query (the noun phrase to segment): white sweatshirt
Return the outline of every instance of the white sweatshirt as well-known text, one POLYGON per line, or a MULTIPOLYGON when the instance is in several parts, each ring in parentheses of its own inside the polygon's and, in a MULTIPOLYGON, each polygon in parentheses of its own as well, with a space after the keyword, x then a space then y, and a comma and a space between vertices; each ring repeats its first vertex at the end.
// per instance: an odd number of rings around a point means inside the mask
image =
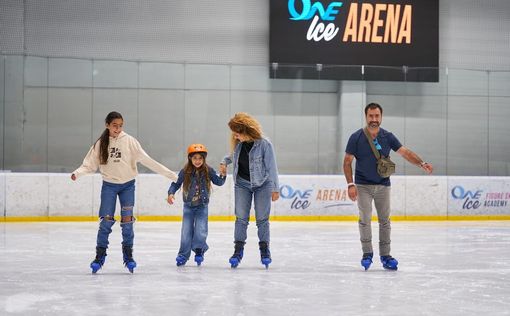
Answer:
POLYGON ((82 165, 72 173, 78 178, 86 174, 95 173, 98 168, 98 166, 104 181, 119 184, 125 183, 134 179, 138 175, 137 162, 139 162, 153 171, 170 179, 176 182, 177 178, 177 174, 151 158, 142 148, 139 142, 133 137, 122 131, 117 138, 110 137, 108 150, 109 154, 107 164, 101 166, 99 156, 100 140, 95 143, 90 149, 83 161, 82 165))

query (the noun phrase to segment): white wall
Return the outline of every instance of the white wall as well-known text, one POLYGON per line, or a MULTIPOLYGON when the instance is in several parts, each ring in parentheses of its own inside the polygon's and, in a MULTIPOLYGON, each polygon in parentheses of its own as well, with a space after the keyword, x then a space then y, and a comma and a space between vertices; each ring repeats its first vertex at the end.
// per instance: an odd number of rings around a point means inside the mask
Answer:
MULTIPOLYGON (((211 1, 199 0, 151 0, 147 1, 131 0, 92 1, 84 0, 2 0, 0 14, 2 25, 0 29, 0 50, 6 53, 21 54, 25 53, 46 56, 147 60, 196 63, 268 65, 269 1, 251 0, 236 1, 232 0, 211 1)), ((440 65, 455 68, 502 70, 510 70, 510 38, 507 33, 510 28, 510 0, 440 0, 439 15, 439 28, 440 65)))
MULTIPOLYGON (((369 102, 379 102, 385 110, 383 127, 394 132, 404 144, 432 163, 440 175, 510 176, 510 137, 506 118, 510 113, 510 76, 508 72, 484 71, 510 69, 510 0, 440 0, 440 65, 449 67, 449 76, 441 69, 440 83, 342 82, 329 81, 268 79, 268 1, 247 0, 243 1, 223 0, 215 2, 201 0, 175 1, 152 0, 143 2, 132 0, 91 1, 87 0, 3 0, 0 12, 0 52, 20 56, 4 56, 0 61, 0 102, 4 110, 0 125, 0 168, 20 172, 71 172, 101 131, 104 116, 112 109, 124 114, 127 131, 137 137, 155 159, 174 168, 181 167, 186 146, 197 139, 209 145, 212 155, 220 157, 228 150, 228 118, 237 111, 248 111, 260 119, 266 133, 272 140, 278 153, 280 172, 288 174, 341 174, 337 157, 345 150, 344 142, 353 131, 362 126, 362 108, 369 102), (42 58, 29 55, 93 58, 94 59, 42 58), (452 69, 461 67, 483 71, 452 69), (153 63, 160 60, 174 63, 153 63)), ((402 164, 398 175, 418 175, 419 169, 402 164)), ((404 161, 396 155, 397 164, 404 161)))

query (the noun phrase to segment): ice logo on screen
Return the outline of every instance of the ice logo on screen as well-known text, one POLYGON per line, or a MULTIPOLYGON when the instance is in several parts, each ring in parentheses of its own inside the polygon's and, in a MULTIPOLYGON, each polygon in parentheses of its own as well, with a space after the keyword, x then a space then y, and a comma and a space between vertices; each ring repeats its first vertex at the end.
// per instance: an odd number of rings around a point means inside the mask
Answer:
POLYGON ((298 13, 295 6, 295 0, 288 0, 288 6, 289 14, 292 15, 290 19, 295 21, 310 20, 313 16, 313 18, 306 35, 307 40, 312 40, 317 42, 321 40, 330 41, 337 35, 339 28, 333 23, 328 23, 326 26, 323 22, 318 22, 319 18, 325 21, 334 21, 336 16, 339 12, 339 8, 344 4, 341 2, 333 2, 328 5, 326 9, 324 7, 321 2, 316 2, 312 5, 310 0, 301 0, 302 5, 302 9, 301 13, 298 13))
POLYGON ((298 13, 295 7, 295 0, 288 0, 288 6, 289 12, 292 17, 289 19, 294 20, 308 20, 312 18, 317 12, 319 12, 320 18, 325 21, 332 21, 335 19, 335 15, 340 12, 335 8, 339 8, 344 4, 341 2, 333 2, 328 5, 326 10, 321 2, 316 2, 312 5, 310 1, 301 0, 303 8, 301 13, 298 13))
POLYGON ((306 40, 318 42, 322 40, 326 41, 331 41, 337 34, 340 27, 344 30, 341 42, 358 42, 374 43, 411 44, 413 6, 409 5, 363 2, 365 3, 352 2, 349 7, 345 9, 347 13, 347 17, 345 25, 338 26, 334 23, 343 6, 343 2, 331 2, 326 7, 319 1, 301 0, 297 4, 296 0, 288 0, 288 5, 289 19, 297 23, 311 21, 306 34, 306 40))

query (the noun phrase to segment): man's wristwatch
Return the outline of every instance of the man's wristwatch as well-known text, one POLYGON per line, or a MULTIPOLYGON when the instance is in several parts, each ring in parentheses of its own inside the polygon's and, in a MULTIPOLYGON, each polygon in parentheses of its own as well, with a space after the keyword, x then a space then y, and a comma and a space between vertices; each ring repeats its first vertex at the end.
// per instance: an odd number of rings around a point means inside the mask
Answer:
POLYGON ((351 182, 352 183, 349 183, 347 184, 348 188, 352 186, 355 186, 355 184, 351 182))
POLYGON ((420 163, 420 167, 422 167, 426 164, 428 163, 423 161, 420 163))

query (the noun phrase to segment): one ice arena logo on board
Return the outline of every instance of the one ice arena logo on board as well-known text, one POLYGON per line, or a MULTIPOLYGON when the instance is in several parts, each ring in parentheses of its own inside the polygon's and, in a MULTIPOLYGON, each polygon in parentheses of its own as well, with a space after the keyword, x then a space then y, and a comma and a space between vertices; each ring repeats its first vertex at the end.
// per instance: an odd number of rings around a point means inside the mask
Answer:
POLYGON ((297 189, 290 185, 285 184, 280 186, 280 195, 283 200, 291 200, 290 209, 293 210, 304 210, 309 208, 314 201, 314 211, 324 210, 329 208, 340 207, 349 207, 353 205, 353 202, 348 199, 347 188, 329 187, 321 185, 315 188, 297 189))
POLYGON ((480 200, 483 191, 481 190, 472 191, 468 190, 467 191, 461 186, 456 186, 452 188, 451 192, 452 198, 457 199, 464 200, 462 207, 462 209, 475 209, 479 208, 481 204, 479 200, 480 200))
POLYGON ((310 205, 310 201, 308 200, 313 190, 309 189, 301 191, 302 190, 295 189, 288 185, 282 185, 280 188, 280 196, 284 199, 292 199, 291 205, 291 209, 307 209, 310 205))
POLYGON ((459 200, 463 200, 462 209, 477 209, 482 206, 485 208, 503 208, 507 207, 510 200, 510 192, 490 192, 484 193, 484 190, 476 189, 478 190, 466 190, 463 186, 457 185, 452 188, 451 192, 452 198, 459 200))

